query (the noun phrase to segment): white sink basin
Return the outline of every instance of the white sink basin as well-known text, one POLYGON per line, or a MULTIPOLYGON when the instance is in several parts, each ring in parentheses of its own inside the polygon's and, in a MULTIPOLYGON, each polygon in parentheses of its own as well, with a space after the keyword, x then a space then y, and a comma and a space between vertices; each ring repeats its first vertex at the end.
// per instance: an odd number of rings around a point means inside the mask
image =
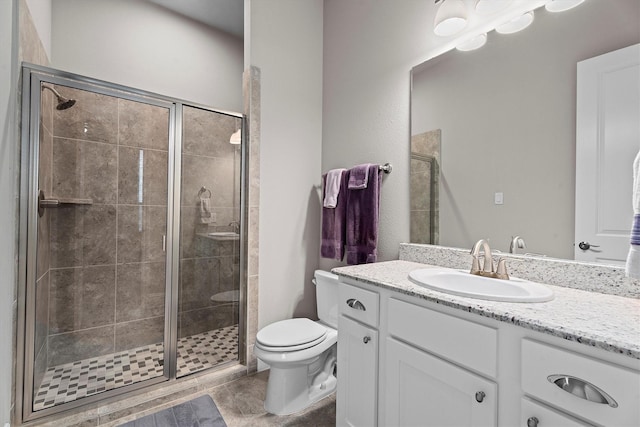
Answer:
POLYGON ((417 285, 438 291, 455 295, 479 299, 506 302, 544 302, 552 300, 554 296, 552 290, 542 284, 512 277, 508 280, 504 280, 473 275, 464 271, 449 269, 428 268, 415 270, 409 273, 409 279, 417 285))

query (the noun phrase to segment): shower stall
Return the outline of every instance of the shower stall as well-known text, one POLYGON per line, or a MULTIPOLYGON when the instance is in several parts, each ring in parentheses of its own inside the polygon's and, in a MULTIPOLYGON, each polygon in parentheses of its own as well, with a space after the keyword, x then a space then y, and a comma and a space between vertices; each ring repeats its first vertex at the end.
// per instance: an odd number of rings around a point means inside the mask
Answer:
POLYGON ((132 391, 243 361, 239 347, 243 328, 244 206, 244 144, 240 144, 244 123, 243 114, 220 111, 192 103, 29 64, 23 67, 23 88, 19 312, 18 321, 18 406, 23 422, 132 391))

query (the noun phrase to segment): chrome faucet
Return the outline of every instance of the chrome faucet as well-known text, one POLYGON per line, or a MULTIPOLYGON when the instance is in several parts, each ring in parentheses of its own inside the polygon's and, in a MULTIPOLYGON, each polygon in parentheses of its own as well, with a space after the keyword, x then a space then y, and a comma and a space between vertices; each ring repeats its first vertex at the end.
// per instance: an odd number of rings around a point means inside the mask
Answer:
POLYGON ((238 221, 231 221, 228 226, 232 226, 233 227, 233 231, 237 234, 239 234, 239 231, 240 225, 238 221))
POLYGON ((517 253, 517 249, 525 249, 526 245, 522 237, 518 235, 513 237, 512 236, 511 244, 510 242, 509 252, 514 254, 517 253))
POLYGON ((470 274, 479 275, 484 277, 488 277, 508 280, 509 278, 507 271, 505 259, 499 259, 497 267, 494 271, 493 260, 490 247, 487 240, 481 239, 475 243, 471 251, 471 254, 473 258, 470 274), (484 264, 482 269, 480 269, 480 263, 479 258, 481 249, 483 251, 484 257, 484 264))

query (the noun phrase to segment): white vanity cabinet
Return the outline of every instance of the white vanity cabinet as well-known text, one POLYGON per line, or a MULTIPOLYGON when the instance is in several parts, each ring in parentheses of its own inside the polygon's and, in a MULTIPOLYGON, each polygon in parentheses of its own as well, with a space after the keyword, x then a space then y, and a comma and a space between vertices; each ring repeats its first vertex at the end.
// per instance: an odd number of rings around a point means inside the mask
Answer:
POLYGON ((337 405, 336 410, 337 426, 364 427, 373 427, 377 425, 376 409, 377 405, 378 365, 378 349, 379 345, 377 328, 379 317, 378 312, 379 298, 378 293, 341 283, 339 287, 338 350, 338 368, 337 405))
POLYGON ((469 312, 388 288, 341 277, 338 352, 337 426, 521 426, 525 427, 574 426, 640 426, 640 360, 568 340, 469 312), (563 378, 572 384, 562 387, 563 378))
POLYGON ((385 426, 416 426, 423 425, 446 426, 497 426, 497 416, 498 388, 495 382, 471 371, 479 372, 489 377, 494 377, 496 373, 497 330, 473 323, 391 297, 387 301, 387 337, 385 341, 386 350, 384 367, 386 382, 384 396, 380 400, 385 426))

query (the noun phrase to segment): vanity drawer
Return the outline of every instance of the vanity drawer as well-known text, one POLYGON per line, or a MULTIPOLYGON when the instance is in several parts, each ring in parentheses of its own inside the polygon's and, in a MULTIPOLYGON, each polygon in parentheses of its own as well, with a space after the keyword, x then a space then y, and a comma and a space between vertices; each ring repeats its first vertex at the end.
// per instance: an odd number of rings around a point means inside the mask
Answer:
POLYGON ((389 302, 388 329, 390 334, 427 351, 491 377, 496 377, 497 343, 497 330, 492 328, 465 320, 423 307, 395 299, 390 297, 389 302))
POLYGON ((522 387, 524 392, 545 402, 563 411, 574 414, 598 424, 621 426, 640 426, 640 373, 623 367, 527 339, 522 342, 522 387), (566 387, 573 390, 574 395, 556 384, 569 383, 566 387), (588 400, 583 396, 592 396, 603 401, 597 402, 588 400), (605 399, 612 399, 617 403, 607 404, 605 399))
POLYGON ((379 300, 379 294, 375 292, 370 291, 354 286, 343 283, 339 283, 339 309, 340 313, 359 321, 369 326, 378 327, 379 300))
POLYGON ((519 426, 527 427, 528 425, 542 427, 585 427, 591 425, 576 420, 569 416, 532 401, 524 397, 521 401, 521 414, 519 426))

